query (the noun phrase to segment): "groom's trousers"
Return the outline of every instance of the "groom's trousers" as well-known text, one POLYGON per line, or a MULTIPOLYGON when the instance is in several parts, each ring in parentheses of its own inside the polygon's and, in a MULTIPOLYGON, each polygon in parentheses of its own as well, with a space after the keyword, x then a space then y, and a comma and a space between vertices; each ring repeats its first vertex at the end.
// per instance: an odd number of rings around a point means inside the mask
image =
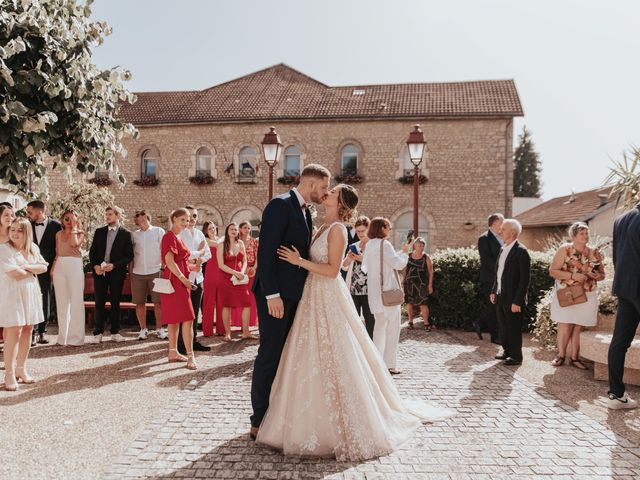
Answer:
POLYGON ((253 411, 251 418, 251 426, 259 427, 267 410, 272 383, 275 377, 283 348, 297 310, 298 302, 283 299, 284 309, 284 317, 280 319, 269 316, 267 301, 260 287, 255 293, 256 304, 259 321, 260 344, 254 366, 252 381, 251 396, 253 411))

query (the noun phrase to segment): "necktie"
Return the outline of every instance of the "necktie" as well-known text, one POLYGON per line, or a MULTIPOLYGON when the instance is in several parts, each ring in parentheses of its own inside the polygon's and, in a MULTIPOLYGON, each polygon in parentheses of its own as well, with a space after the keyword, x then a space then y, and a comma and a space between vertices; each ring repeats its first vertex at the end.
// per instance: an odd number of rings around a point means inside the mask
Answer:
POLYGON ((310 210, 305 204, 304 209, 304 213, 307 225, 311 236, 311 233, 313 229, 313 224, 310 210))

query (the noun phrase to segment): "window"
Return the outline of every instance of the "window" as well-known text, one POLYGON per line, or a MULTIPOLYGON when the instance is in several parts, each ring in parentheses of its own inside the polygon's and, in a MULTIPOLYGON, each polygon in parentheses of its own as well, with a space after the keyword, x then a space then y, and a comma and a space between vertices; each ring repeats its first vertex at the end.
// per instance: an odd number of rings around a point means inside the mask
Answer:
MULTIPOLYGON (((407 211, 399 216, 394 223, 393 238, 390 239, 396 248, 400 248, 403 242, 406 241, 409 231, 413 230, 413 211, 407 211)), ((419 213, 418 218, 418 235, 424 238, 426 242, 425 251, 429 251, 428 219, 424 215, 419 213)))
POLYGON ((300 176, 301 166, 300 153, 299 149, 295 146, 290 146, 285 149, 284 156, 284 176, 300 176))
MULTIPOLYGON (((231 221, 239 224, 245 221, 249 222, 251 225, 251 236, 255 238, 259 237, 259 225, 261 221, 261 216, 258 211, 254 211, 249 209, 243 209, 238 211, 232 216, 231 221)), ((225 233, 223 229, 222 234, 225 233)))
POLYGON ((141 170, 142 177, 155 177, 157 173, 158 155, 157 150, 150 148, 143 151, 142 156, 142 172, 141 170))
POLYGON ((411 160, 407 146, 405 145, 401 150, 400 156, 402 164, 402 171, 404 176, 414 176, 414 165, 411 160))
POLYGON ((257 173, 258 157, 256 149, 252 147, 246 146, 241 149, 238 156, 237 182, 255 182, 257 173))
POLYGON ((358 147, 352 144, 348 144, 343 147, 341 157, 341 171, 343 175, 356 175, 358 172, 358 156, 359 154, 358 147))
POLYGON ((210 150, 205 147, 201 147, 196 153, 196 176, 206 176, 211 175, 211 165, 212 155, 210 150))
POLYGON ((109 176, 110 172, 108 168, 98 166, 95 170, 95 178, 100 180, 105 179, 109 179, 109 176))

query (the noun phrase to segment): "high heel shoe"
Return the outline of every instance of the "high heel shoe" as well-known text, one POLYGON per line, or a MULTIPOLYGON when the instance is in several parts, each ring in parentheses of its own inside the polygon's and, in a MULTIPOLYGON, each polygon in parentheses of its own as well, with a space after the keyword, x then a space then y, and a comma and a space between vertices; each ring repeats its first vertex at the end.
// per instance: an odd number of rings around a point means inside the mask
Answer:
POLYGON ((190 352, 187 356, 187 362, 185 366, 185 368, 186 368, 190 370, 197 370, 197 365, 194 358, 194 354, 190 352))
POLYGON ((184 356, 178 353, 177 353, 176 349, 169 349, 168 362, 169 363, 183 362, 187 362, 187 357, 184 356), (171 352, 174 352, 174 355, 171 354, 171 352))
POLYGON ((8 376, 5 376, 5 380, 4 389, 7 391, 17 391, 19 387, 18 383, 15 377, 13 378, 13 382, 11 383, 8 382, 9 379, 8 376))
POLYGON ((17 380, 21 381, 25 384, 32 384, 36 382, 36 380, 27 373, 24 367, 17 367, 16 370, 16 374, 17 380))

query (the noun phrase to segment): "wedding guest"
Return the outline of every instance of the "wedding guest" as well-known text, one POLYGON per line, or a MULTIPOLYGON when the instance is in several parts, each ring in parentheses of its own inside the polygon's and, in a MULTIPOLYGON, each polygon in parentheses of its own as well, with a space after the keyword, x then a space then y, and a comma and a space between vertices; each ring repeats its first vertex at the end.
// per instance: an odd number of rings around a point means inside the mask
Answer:
MULTIPOLYGON (((626 354, 633 340, 640 321, 640 202, 635 208, 617 218, 614 223, 613 234, 613 261, 615 270, 612 288, 612 293, 618 297, 618 306, 613 334, 608 352, 608 366, 609 386, 607 402, 608 409, 632 409, 637 407, 637 401, 629 397, 625 390, 623 378, 626 354)), ((636 199, 640 201, 640 195, 636 195, 636 199)))
MULTIPOLYGON (((9 242, 9 231, 11 223, 15 217, 12 206, 7 202, 2 202, 0 205, 0 245, 9 242)), ((0 326, 0 339, 3 339, 3 330, 0 326)))
POLYGON ((190 295, 191 290, 194 284, 188 279, 192 269, 199 268, 189 264, 191 253, 180 237, 180 233, 189 226, 190 214, 187 209, 180 208, 171 212, 170 219, 172 227, 163 237, 161 243, 161 256, 166 267, 161 277, 170 280, 174 293, 160 294, 163 322, 168 325, 169 342, 168 353, 168 362, 186 362, 186 368, 193 370, 197 369, 193 351, 193 335, 192 324, 195 318, 194 310, 190 295), (178 334, 179 329, 181 331, 186 349, 187 358, 177 351, 178 334))
POLYGON ((217 262, 217 247, 220 241, 217 235, 217 227, 212 221, 206 221, 203 225, 202 230, 213 257, 203 265, 204 280, 203 285, 202 316, 202 326, 203 336, 209 337, 214 335, 214 323, 216 335, 224 335, 224 330, 222 318, 222 310, 221 303, 218 299, 219 294, 218 287, 219 268, 217 262))
MULTIPOLYGON (((345 222, 344 225, 346 229, 347 233, 347 247, 345 251, 345 257, 348 256, 352 244, 356 243, 359 240, 357 234, 355 224, 352 222, 345 222)), ((348 270, 341 268, 341 272, 342 277, 345 281, 348 274, 348 270)))
POLYGON ((498 332, 496 316, 496 308, 490 301, 490 296, 495 276, 497 262, 502 244, 502 240, 499 235, 500 228, 505 217, 499 213, 494 213, 487 218, 488 230, 479 236, 477 245, 480 258, 479 283, 480 301, 480 318, 472 324, 479 338, 482 339, 482 330, 486 328, 490 336, 490 342, 499 344, 498 332))
POLYGON ((390 221, 382 217, 375 217, 370 223, 367 235, 369 239, 363 258, 362 269, 367 275, 368 295, 369 307, 375 318, 375 325, 373 335, 373 341, 380 352, 391 374, 397 374, 401 373, 397 368, 397 351, 399 340, 401 316, 401 305, 393 306, 383 306, 382 291, 401 288, 398 272, 406 267, 408 260, 408 252, 414 241, 403 243, 401 251, 396 252, 389 240, 392 228, 390 221), (383 259, 381 268, 381 254, 383 259))
MULTIPOLYGON (((201 344, 197 339, 197 324, 201 306, 203 290, 202 285, 204 278, 202 271, 202 265, 208 261, 212 255, 202 230, 196 228, 198 212, 193 206, 188 206, 184 208, 189 212, 189 222, 187 227, 180 234, 181 239, 190 251, 190 256, 189 261, 197 267, 190 270, 189 279, 195 287, 190 291, 190 296, 194 311, 195 316, 192 324, 193 330, 192 340, 193 344, 193 350, 198 351, 208 351, 212 348, 201 344)), ((182 335, 180 334, 178 340, 178 351, 183 354, 187 353, 185 347, 182 335)))
POLYGON ((40 287, 36 276, 47 271, 47 263, 40 254, 37 246, 32 241, 32 227, 27 219, 19 218, 10 223, 9 242, 0 245, 0 312, 0 324, 4 329, 5 390, 14 391, 18 390, 18 379, 26 384, 36 382, 26 371, 26 363, 31 345, 31 336, 33 327, 44 320, 40 287))
POLYGON ((522 361, 522 332, 523 310, 527 302, 527 295, 530 279, 530 258, 527 248, 517 240, 522 230, 521 224, 516 219, 505 219, 500 230, 500 235, 504 243, 498 260, 494 282, 490 296, 490 301, 496 305, 496 313, 498 324, 498 332, 502 343, 503 353, 494 357, 499 360, 504 360, 504 365, 520 365, 522 361))
POLYGON ((31 223, 32 227, 33 240, 40 249, 40 253, 49 266, 47 271, 37 276, 42 294, 42 303, 43 307, 44 321, 40 323, 34 328, 32 345, 35 343, 37 334, 37 343, 42 344, 46 344, 50 342, 45 338, 46 327, 51 315, 52 282, 51 271, 56 254, 56 235, 61 229, 61 224, 56 220, 46 215, 46 208, 44 203, 40 200, 32 200, 27 205, 27 216, 31 223))
POLYGON ((349 290, 358 314, 364 317, 365 326, 370 338, 373 339, 373 335, 375 322, 375 318, 370 309, 369 304, 368 295, 367 276, 362 270, 362 265, 364 250, 369 239, 367 233, 370 222, 369 218, 365 216, 361 216, 356 221, 354 225, 356 234, 358 241, 354 242, 349 245, 348 252, 342 264, 342 271, 346 271, 345 281, 349 290))
POLYGON ((242 307, 242 339, 256 338, 249 333, 250 298, 246 285, 247 258, 244 243, 239 240, 238 224, 231 223, 225 228, 224 239, 219 245, 217 251, 217 256, 220 273, 219 287, 223 310, 223 319, 225 331, 224 341, 231 341, 230 319, 232 308, 242 307), (234 277, 242 283, 236 285, 231 281, 234 277))
POLYGON ((426 242, 423 237, 416 237, 413 243, 413 248, 408 260, 404 282, 405 302, 407 307, 408 321, 408 327, 412 330, 416 307, 419 308, 423 323, 427 331, 431 331, 431 325, 429 321, 428 297, 433 293, 433 267, 431 259, 425 251, 426 242))
POLYGON ((556 280, 556 286, 554 290, 550 308, 551 318, 557 325, 558 354, 552 362, 553 366, 557 367, 564 364, 569 341, 571 341, 570 365, 581 369, 587 368, 579 358, 580 344, 580 334, 583 328, 597 325, 598 304, 597 281, 603 280, 605 276, 603 256, 597 248, 588 247, 589 235, 589 226, 582 222, 574 222, 568 231, 571 242, 560 247, 556 253, 549 268, 550 276, 556 280), (564 307, 560 306, 557 295, 558 289, 575 285, 582 286, 586 294, 587 302, 564 307))
POLYGON ((132 238, 134 254, 130 277, 131 283, 132 303, 136 304, 136 315, 140 329, 138 340, 146 340, 148 335, 146 301, 149 294, 154 307, 155 323, 157 336, 162 339, 168 338, 162 322, 159 293, 153 291, 154 279, 160 278, 161 274, 162 261, 160 251, 161 242, 165 232, 163 228, 152 225, 150 216, 146 211, 142 210, 135 213, 134 221, 138 229, 132 233, 132 238))
MULTIPOLYGON (((257 260, 257 254, 259 239, 251 237, 251 223, 244 221, 239 224, 239 238, 244 244, 247 257, 247 274, 249 278, 248 284, 246 285, 251 303, 250 310, 249 327, 255 327, 258 321, 257 316, 257 312, 255 298, 253 294, 253 284, 258 265, 257 260)), ((231 322, 232 326, 241 326, 241 309, 234 309, 231 322)))
POLYGON ((120 301, 129 263, 133 260, 133 248, 131 232, 120 225, 121 212, 119 207, 110 206, 105 209, 105 218, 107 225, 96 229, 89 253, 90 264, 93 270, 94 287, 96 307, 95 321, 91 343, 101 343, 105 326, 107 311, 105 307, 106 301, 110 300, 110 332, 112 341, 121 342, 126 339, 119 333, 120 327, 120 301))
POLYGON ((85 279, 81 249, 86 242, 86 236, 78 216, 72 209, 67 209, 61 217, 62 230, 56 233, 56 255, 54 265, 51 271, 56 301, 58 325, 57 345, 63 345, 79 346, 84 344, 85 332, 84 283, 85 279))

